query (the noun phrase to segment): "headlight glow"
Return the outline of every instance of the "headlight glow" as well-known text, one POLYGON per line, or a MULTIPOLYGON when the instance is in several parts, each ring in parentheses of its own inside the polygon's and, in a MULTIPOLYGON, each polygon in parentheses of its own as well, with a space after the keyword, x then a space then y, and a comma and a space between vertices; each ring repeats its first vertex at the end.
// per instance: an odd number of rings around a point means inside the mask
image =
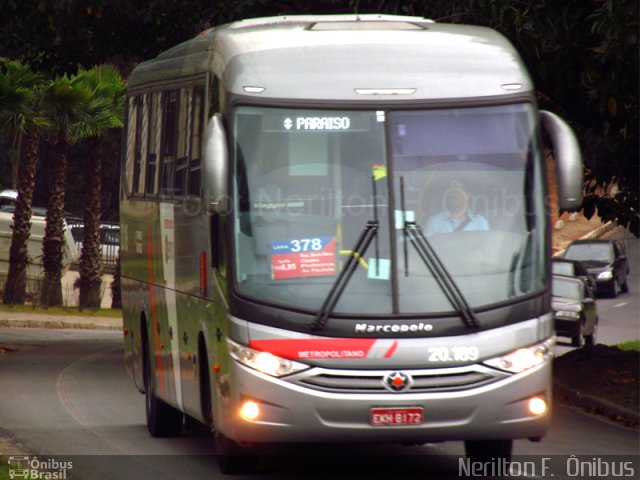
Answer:
POLYGON ((556 317, 564 317, 568 318, 579 319, 580 317, 580 312, 572 311, 557 311, 555 314, 556 317))
POLYGON ((307 365, 287 359, 276 356, 268 352, 259 351, 237 343, 227 338, 227 342, 231 356, 236 360, 244 365, 261 372, 275 377, 279 377, 287 375, 309 368, 307 365))
POLYGON ((258 404, 254 401, 248 400, 241 405, 239 413, 242 418, 248 421, 253 421, 257 419, 260 415, 260 408, 258 404))
POLYGON ((600 279, 610 279, 614 276, 613 275, 612 271, 606 271, 599 273, 597 278, 600 279))
POLYGON ((547 410, 547 405, 546 401, 542 398, 537 396, 531 398, 528 403, 528 409, 531 414, 536 415, 540 415, 544 414, 547 410))
POLYGON ((505 355, 487 360, 484 362, 486 365, 513 373, 519 373, 544 363, 545 360, 552 355, 553 340, 550 340, 531 346, 519 349, 505 355))

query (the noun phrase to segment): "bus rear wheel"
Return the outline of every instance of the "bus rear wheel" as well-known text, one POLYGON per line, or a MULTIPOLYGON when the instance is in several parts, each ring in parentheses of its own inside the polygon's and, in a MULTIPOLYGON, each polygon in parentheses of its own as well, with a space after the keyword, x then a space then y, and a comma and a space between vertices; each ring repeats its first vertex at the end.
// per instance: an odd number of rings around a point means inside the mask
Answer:
POLYGON ((146 420, 149 433, 154 437, 165 437, 178 435, 182 429, 184 417, 181 412, 163 401, 156 396, 151 366, 151 360, 148 342, 145 346, 144 365, 144 377, 145 399, 146 420))
POLYGON ((497 439, 495 440, 479 440, 465 441, 465 449, 466 457, 472 462, 485 462, 499 460, 497 461, 503 460, 509 462, 511 458, 513 444, 513 440, 509 439, 497 439))

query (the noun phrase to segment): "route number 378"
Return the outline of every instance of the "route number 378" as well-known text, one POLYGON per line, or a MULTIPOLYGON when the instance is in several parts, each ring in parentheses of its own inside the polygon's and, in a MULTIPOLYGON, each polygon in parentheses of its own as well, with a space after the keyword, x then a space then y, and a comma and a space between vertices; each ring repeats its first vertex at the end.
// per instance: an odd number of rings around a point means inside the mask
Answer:
POLYGON ((451 347, 445 346, 436 346, 427 348, 429 362, 439 363, 446 362, 459 362, 476 361, 479 357, 479 348, 472 346, 455 346, 451 347))
POLYGON ((315 251, 319 251, 323 249, 323 243, 321 238, 304 238, 302 239, 298 239, 290 240, 290 251, 294 253, 300 252, 315 251))

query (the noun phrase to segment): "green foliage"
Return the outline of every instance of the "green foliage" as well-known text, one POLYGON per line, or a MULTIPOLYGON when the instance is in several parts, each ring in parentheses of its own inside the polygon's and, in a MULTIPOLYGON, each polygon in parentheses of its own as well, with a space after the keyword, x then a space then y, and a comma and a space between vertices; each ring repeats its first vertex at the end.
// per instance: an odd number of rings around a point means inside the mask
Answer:
POLYGON ((632 340, 634 341, 629 341, 616 345, 619 349, 627 351, 640 351, 640 340, 632 340))
POLYGON ((23 132, 31 126, 42 127, 47 126, 48 122, 39 109, 40 95, 44 87, 44 76, 40 73, 32 71, 28 65, 17 61, 6 61, 0 65, 0 126, 7 128, 14 132, 23 132))
POLYGON ((124 110, 125 84, 116 68, 109 65, 99 65, 87 70, 81 67, 72 84, 87 95, 85 109, 82 113, 80 121, 75 124, 73 130, 73 137, 79 139, 102 136, 106 130, 123 127, 124 110))
POLYGON ((49 126, 49 121, 43 111, 43 94, 47 87, 44 75, 38 72, 34 72, 27 64, 16 61, 2 61, 0 65, 0 128, 3 134, 0 140, 0 155, 8 160, 0 165, 0 172, 6 181, 6 185, 15 188, 18 182, 18 169, 20 150, 23 135, 29 131, 41 130, 49 126))

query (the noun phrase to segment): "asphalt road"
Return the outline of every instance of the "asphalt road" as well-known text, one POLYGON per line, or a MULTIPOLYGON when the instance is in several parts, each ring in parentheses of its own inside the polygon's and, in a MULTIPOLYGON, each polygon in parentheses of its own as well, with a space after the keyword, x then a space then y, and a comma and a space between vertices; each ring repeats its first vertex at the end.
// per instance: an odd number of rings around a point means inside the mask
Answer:
POLYGON ((640 339, 640 258, 639 247, 640 241, 627 232, 619 231, 614 238, 620 239, 626 247, 631 271, 629 278, 629 293, 620 293, 617 298, 601 298, 597 300, 597 306, 601 323, 598 335, 598 342, 611 345, 634 339, 640 339))
MULTIPOLYGON (((609 345, 615 345, 630 340, 640 340, 640 241, 628 232, 618 229, 612 237, 620 239, 626 247, 630 266, 629 287, 629 293, 620 293, 617 298, 610 298, 602 297, 597 299, 597 308, 600 321, 597 342, 609 345)), ((557 346, 557 353, 561 354, 571 349, 564 344, 565 339, 559 339, 564 342, 557 346)))
MULTIPOLYGON (((143 396, 136 391, 123 366, 121 333, 111 331, 52 330, 9 328, 0 330, 0 343, 12 345, 18 351, 0 356, 0 433, 11 436, 44 459, 54 456, 59 461, 71 461, 73 466, 70 477, 82 479, 204 479, 221 478, 213 453, 211 436, 183 436, 170 439, 153 439, 146 433, 143 396)), ((461 468, 457 456, 463 453, 461 441, 416 447, 390 446, 386 445, 290 448, 253 461, 258 465, 258 473, 243 478, 311 479, 316 478, 457 478, 461 468)), ((551 431, 540 443, 516 441, 515 455, 538 455, 530 458, 538 467, 537 476, 542 477, 541 457, 551 457, 557 465, 544 473, 557 479, 573 477, 566 474, 565 459, 556 455, 586 455, 586 459, 599 458, 611 459, 610 455, 631 455, 640 453, 640 439, 638 432, 557 404, 551 431)))

